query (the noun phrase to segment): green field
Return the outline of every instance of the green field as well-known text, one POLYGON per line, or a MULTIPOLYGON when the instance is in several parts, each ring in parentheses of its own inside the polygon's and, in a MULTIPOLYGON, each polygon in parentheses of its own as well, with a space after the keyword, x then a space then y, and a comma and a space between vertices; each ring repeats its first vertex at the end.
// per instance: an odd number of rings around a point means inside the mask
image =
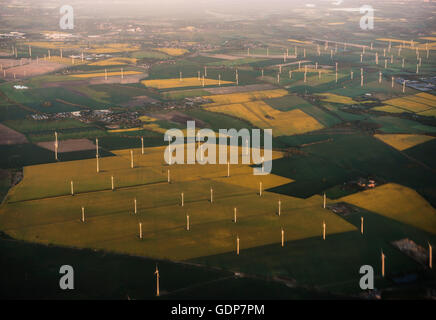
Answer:
POLYGON ((436 132, 436 127, 421 124, 421 123, 406 119, 399 118, 390 116, 380 116, 371 120, 378 124, 382 126, 381 130, 386 133, 432 133, 436 132))
POLYGON ((0 295, 6 299, 118 299, 122 300, 131 299, 156 299, 156 282, 154 274, 157 264, 160 272, 160 299, 237 299, 242 296, 252 299, 307 299, 315 297, 322 299, 334 299, 339 297, 326 292, 320 292, 299 288, 289 288, 285 284, 256 278, 239 278, 229 271, 152 259, 107 253, 103 251, 76 249, 28 243, 1 238, 0 243, 0 249, 3 273, 0 277, 0 295), (64 291, 59 289, 59 266, 65 264, 66 260, 80 276, 76 278, 76 287, 81 289, 64 291), (119 286, 114 286, 113 281, 123 284, 119 286))
MULTIPOLYGON (((322 241, 318 237, 287 242, 284 248, 274 245, 265 246, 248 249, 241 253, 241 259, 235 259, 232 254, 224 254, 199 258, 192 261, 212 265, 225 266, 237 271, 258 274, 265 274, 270 277, 277 276, 296 280, 296 283, 322 291, 355 294, 360 292, 358 271, 361 266, 367 264, 374 266, 376 288, 381 289, 392 285, 392 277, 410 274, 418 274, 420 279, 435 279, 435 273, 422 269, 422 266, 393 247, 389 242, 408 237, 426 249, 428 240, 434 243, 436 239, 434 235, 382 216, 376 213, 357 208, 357 212, 345 218, 350 223, 360 229, 360 218, 364 216, 365 230, 363 237, 359 232, 348 232, 327 236, 327 241, 322 241), (386 270, 388 277, 384 279, 381 277, 380 250, 383 250, 386 255, 386 270)), ((410 292, 407 296, 414 295, 410 292)))
POLYGON ((80 128, 88 127, 88 125, 84 123, 77 120, 72 119, 60 120, 39 120, 41 121, 22 119, 24 120, 6 121, 4 123, 5 125, 17 131, 24 133, 29 133, 43 131, 52 131, 65 129, 80 128))
POLYGON ((245 128, 249 128, 252 126, 248 122, 229 116, 223 114, 219 114, 214 112, 207 111, 203 109, 194 109, 196 110, 185 111, 185 114, 205 122, 216 132, 222 128, 234 128, 238 130, 245 128))
POLYGON ((131 57, 138 59, 150 59, 163 60, 171 58, 166 54, 162 52, 150 50, 142 50, 144 51, 139 51, 131 53, 131 57))
POLYGON ((104 107, 102 103, 87 96, 78 94, 77 92, 65 87, 51 88, 30 88, 27 90, 15 90, 10 83, 0 86, 0 90, 4 92, 12 101, 25 105, 37 111, 50 113, 65 112, 77 111, 84 107, 88 107, 99 108, 104 107))
POLYGON ((211 62, 207 65, 214 66, 220 66, 233 67, 250 64, 253 64, 265 61, 268 59, 263 59, 247 57, 248 58, 244 58, 233 60, 224 60, 215 62, 211 62))
POLYGON ((314 144, 303 148, 304 154, 281 159, 274 160, 273 173, 294 179, 296 182, 274 188, 269 191, 283 193, 299 197, 308 197, 322 192, 334 186, 363 176, 374 175, 386 180, 410 187, 416 190, 432 204, 436 205, 436 191, 433 181, 436 177, 433 171, 406 157, 397 151, 372 136, 353 133, 355 134, 337 134, 318 137, 323 143, 314 144), (332 141, 325 141, 330 137, 332 141))
POLYGON ((279 110, 284 111, 288 111, 292 110, 296 108, 300 108, 303 109, 303 108, 311 106, 311 104, 302 98, 296 95, 287 95, 282 97, 269 99, 264 99, 264 103, 265 102, 272 107, 279 110))
POLYGON ((9 120, 4 122, 5 125, 13 129, 26 135, 29 140, 34 143, 42 141, 50 141, 54 139, 54 131, 59 132, 59 138, 64 140, 68 139, 87 138, 93 139, 96 137, 101 137, 107 135, 106 131, 102 129, 79 121, 74 119, 54 120, 37 120, 23 119, 21 120, 9 120))
MULTIPOLYGON (((31 143, 24 143, 26 144, 10 145, 4 145, 0 146, 0 152, 6 156, 0 157, 0 164, 2 168, 22 168, 25 166, 50 163, 55 162, 54 152, 51 151, 31 143)), ((95 150, 84 150, 86 151, 81 151, 61 153, 58 158, 62 161, 69 161, 83 159, 91 159, 95 158, 95 150)), ((113 155, 108 150, 102 149, 101 156, 113 155)))
POLYGON ((0 106, 0 121, 13 120, 17 120, 22 119, 31 113, 30 111, 19 107, 20 106, 13 105, 7 104, 9 105, 4 105, 0 106))
POLYGON ((431 140, 423 144, 419 145, 418 145, 405 151, 406 153, 407 154, 433 168, 436 168, 436 142, 435 140, 431 140))

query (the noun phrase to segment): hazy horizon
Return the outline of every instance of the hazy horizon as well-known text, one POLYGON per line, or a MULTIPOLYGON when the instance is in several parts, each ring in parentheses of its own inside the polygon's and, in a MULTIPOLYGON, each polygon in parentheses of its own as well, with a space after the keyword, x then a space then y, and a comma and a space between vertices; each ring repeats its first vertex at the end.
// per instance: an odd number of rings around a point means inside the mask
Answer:
MULTIPOLYGON (((374 6, 378 6, 391 1, 375 1, 341 0, 312 0, 308 1, 288 0, 239 0, 235 1, 229 0, 132 0, 94 0, 90 1, 80 0, 71 0, 67 1, 61 0, 36 0, 32 1, 2 0, 0 6, 27 7, 44 10, 54 10, 63 5, 72 5, 77 14, 86 15, 105 16, 109 18, 117 16, 121 17, 125 16, 134 17, 166 16, 171 17, 182 15, 185 17, 191 16, 217 13, 221 13, 247 16, 254 15, 265 15, 277 13, 291 12, 294 9, 299 9, 303 8, 315 10, 318 6, 324 9, 355 8, 365 4, 370 4, 374 6)), ((403 3, 410 2, 410 0, 398 2, 403 3)))

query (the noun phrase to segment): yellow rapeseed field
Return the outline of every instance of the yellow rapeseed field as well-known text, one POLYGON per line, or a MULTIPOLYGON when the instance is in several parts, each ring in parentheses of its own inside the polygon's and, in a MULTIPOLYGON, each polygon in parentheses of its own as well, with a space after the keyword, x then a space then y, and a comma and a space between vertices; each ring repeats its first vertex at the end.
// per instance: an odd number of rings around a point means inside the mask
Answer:
MULTIPOLYGON (((82 78, 87 78, 104 77, 106 73, 102 72, 98 72, 100 73, 94 73, 78 74, 72 75, 73 77, 82 78)), ((143 72, 133 71, 123 71, 123 74, 124 76, 129 75, 133 75, 140 74, 143 72)), ((117 72, 107 72, 107 76, 121 76, 121 71, 117 72)))
POLYGON ((246 120, 248 121, 256 127, 266 129, 273 129, 273 136, 278 136, 298 134, 321 129, 324 127, 315 119, 302 111, 298 109, 285 112, 280 111, 273 108, 262 101, 258 100, 256 101, 249 101, 240 103, 216 106, 206 106, 206 110, 214 112, 222 113, 246 120))
POLYGON ((322 97, 322 101, 334 103, 349 104, 354 104, 358 103, 351 98, 350 97, 342 96, 330 93, 319 93, 321 94, 317 94, 317 95, 322 97))
POLYGON ((303 44, 312 44, 312 42, 310 41, 302 41, 294 39, 288 39, 289 42, 291 42, 303 44))
POLYGON ((49 49, 55 50, 64 49, 78 49, 82 47, 81 45, 77 44, 73 44, 66 42, 59 41, 53 42, 36 41, 32 42, 24 43, 32 47, 35 47, 49 49))
POLYGON ((158 119, 149 116, 143 115, 144 116, 140 116, 139 119, 140 121, 145 122, 152 122, 157 120, 158 119))
POLYGON ((137 127, 133 128, 117 129, 112 129, 108 130, 108 132, 113 133, 131 132, 142 130, 142 128, 140 127, 137 127))
POLYGON ((427 43, 423 43, 416 45, 415 45, 414 49, 418 48, 418 50, 422 51, 426 51, 427 49, 431 50, 435 50, 436 48, 436 42, 431 42, 427 43))
POLYGON ((121 65, 132 64, 136 64, 137 59, 133 58, 118 57, 116 58, 111 58, 95 62, 91 63, 90 64, 90 65, 101 66, 106 66, 121 65))
MULTIPOLYGON (((138 138, 138 148, 133 149, 134 168, 130 167, 130 149, 114 151, 115 156, 100 158, 101 171, 96 174, 95 159, 68 161, 25 167, 23 180, 11 190, 0 210, 0 229, 15 239, 39 243, 100 250, 159 259, 185 260, 212 255, 235 252, 235 234, 241 237, 241 259, 246 249, 275 244, 279 249, 280 229, 290 230, 286 235, 286 241, 319 237, 321 221, 326 221, 329 235, 357 230, 354 226, 330 211, 322 209, 322 199, 318 195, 305 199, 272 193, 265 190, 271 187, 292 182, 292 180, 271 174, 264 176, 254 176, 252 168, 241 164, 231 165, 231 176, 226 179, 227 165, 164 165, 163 156, 166 147, 146 148, 142 155, 138 138), (238 223, 231 223, 234 206, 238 211, 238 223), (138 222, 142 222, 143 240, 138 240, 138 222), (85 207, 86 223, 80 222, 81 206, 85 207), (260 181, 264 186, 264 196, 259 197, 257 193, 260 181), (186 232, 186 213, 190 215, 191 229, 186 232), (75 196, 70 196, 70 180, 74 180, 75 196), (214 191, 213 206, 208 202, 211 186, 214 191), (279 198, 281 202, 281 217, 276 215, 279 198), (115 192, 110 192, 112 175, 115 183, 115 192), (180 192, 184 192, 184 208, 180 204, 180 192), (167 183, 167 170, 171 170, 171 183, 167 183), (137 198, 137 211, 135 214, 133 200, 137 198)), ((277 158, 277 152, 273 150, 273 158, 277 158)))
POLYGON ((319 69, 311 68, 306 68, 302 67, 297 69, 292 70, 292 72, 302 72, 313 73, 317 73, 317 75, 320 71, 323 74, 331 73, 332 71, 333 70, 318 68, 319 69))
POLYGON ((424 230, 436 235, 436 210, 422 197, 414 190, 398 184, 389 183, 378 187, 351 195, 338 199, 339 202, 346 202, 381 215, 424 230))
MULTIPOLYGON (((144 86, 160 89, 164 89, 184 87, 201 87, 203 84, 202 80, 200 80, 196 77, 192 77, 190 78, 182 78, 182 80, 179 79, 181 78, 163 79, 145 80, 141 82, 144 86)), ((204 86, 218 85, 219 83, 218 79, 204 78, 204 86)), ((231 84, 234 82, 229 81, 225 81, 221 80, 221 84, 231 84)))
POLYGON ((245 119, 251 123, 252 123, 257 120, 252 114, 248 112, 248 111, 244 105, 240 103, 236 103, 238 104, 231 104, 218 106, 210 107, 205 107, 205 109, 209 111, 227 114, 238 118, 245 119))
MULTIPOLYGON (((403 43, 410 45, 412 44, 412 41, 402 40, 398 39, 386 38, 379 38, 375 40, 381 41, 395 43, 401 43, 405 42, 403 43)), ((416 40, 415 42, 414 40, 414 44, 417 44, 416 40)))
POLYGON ((167 130, 167 129, 161 127, 157 124, 151 121, 143 124, 142 127, 138 127, 121 129, 114 129, 108 130, 108 132, 113 133, 133 132, 137 131, 146 130, 164 134, 167 130))
POLYGON ((436 37, 420 37, 420 39, 432 41, 436 41, 436 37))
POLYGON ((436 116, 436 96, 426 93, 419 93, 417 94, 408 96, 400 98, 396 98, 384 101, 384 103, 387 105, 379 107, 375 107, 374 110, 376 110, 394 113, 410 112, 415 113, 419 113, 420 115, 431 116, 436 116))
POLYGON ((206 105, 208 106, 239 103, 257 100, 281 97, 287 95, 288 91, 281 89, 275 89, 273 90, 251 91, 252 92, 237 93, 218 95, 207 96, 203 96, 203 98, 208 99, 214 101, 214 103, 206 105))
POLYGON ((384 112, 393 113, 402 113, 406 111, 406 110, 389 105, 383 105, 385 106, 374 107, 372 110, 380 111, 384 112))
POLYGON ((162 52, 167 54, 171 56, 179 56, 184 54, 188 52, 188 50, 187 49, 175 48, 154 48, 154 50, 162 52))
POLYGON ((428 141, 434 139, 434 137, 424 135, 414 134, 377 134, 373 136, 400 151, 402 151, 423 143, 428 141))
POLYGON ((384 101, 385 104, 390 105, 404 109, 409 111, 418 113, 432 108, 436 106, 435 100, 432 100, 432 95, 426 94, 428 95, 416 94, 418 95, 413 95, 400 98, 396 98, 384 101))
POLYGON ((167 130, 168 129, 161 128, 158 124, 152 123, 148 123, 143 125, 142 129, 144 129, 155 132, 164 134, 167 130))
POLYGON ((412 112, 419 112, 424 111, 430 109, 427 105, 409 100, 410 99, 400 98, 396 98, 384 102, 384 103, 405 109, 412 112))
POLYGON ((436 108, 435 108, 422 112, 420 112, 419 115, 427 116, 431 116, 436 117, 436 108))
MULTIPOLYGON (((231 170, 232 174, 230 177, 219 177, 213 178, 213 180, 237 186, 248 188, 257 191, 259 188, 259 178, 252 174, 252 168, 245 166, 240 165, 236 166, 232 166, 231 170)), ((294 180, 284 177, 278 176, 273 174, 269 174, 262 177, 262 183, 264 189, 268 189, 287 184, 294 182, 294 180)), ((281 158, 279 157, 272 157, 275 158, 281 158)))
POLYGON ((424 97, 419 97, 421 96, 413 95, 415 96, 411 96, 405 97, 406 100, 423 104, 429 107, 436 107, 436 101, 433 101, 428 99, 424 97))
POLYGON ((433 104, 431 105, 434 107, 436 107, 436 96, 432 94, 426 93, 419 93, 415 95, 415 96, 423 98, 427 100, 432 101, 433 104))
POLYGON ((270 121, 274 134, 274 129, 277 133, 277 135, 286 135, 299 134, 303 133, 322 129, 325 127, 314 118, 299 109, 289 111, 278 114, 274 121, 270 121))

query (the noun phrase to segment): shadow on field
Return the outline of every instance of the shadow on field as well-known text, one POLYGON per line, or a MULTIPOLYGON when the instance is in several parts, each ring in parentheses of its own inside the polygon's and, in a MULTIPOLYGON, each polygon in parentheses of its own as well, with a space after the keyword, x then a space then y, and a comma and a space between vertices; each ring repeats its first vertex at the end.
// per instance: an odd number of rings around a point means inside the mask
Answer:
POLYGON ((238 257, 234 252, 198 258, 189 261, 193 262, 221 267, 237 272, 260 275, 265 277, 286 279, 300 287, 310 290, 333 294, 350 295, 354 296, 362 293, 359 284, 360 277, 359 270, 362 265, 370 265, 374 268, 375 284, 376 289, 387 289, 388 297, 395 298, 395 292, 399 292, 407 286, 415 288, 408 294, 403 292, 401 297, 414 298, 424 298, 428 288, 436 288, 436 272, 420 264, 394 247, 391 242, 399 239, 408 238, 427 249, 427 242, 436 243, 436 235, 356 207, 356 213, 343 218, 357 227, 355 231, 329 235, 327 225, 327 232, 326 241, 322 240, 320 228, 320 236, 294 241, 286 242, 283 248, 278 244, 243 249, 242 238, 240 255, 238 257), (386 278, 381 278, 381 249, 386 254, 386 278), (410 275, 416 276, 412 282, 400 284, 398 279, 410 275), (360 234, 360 218, 364 216, 364 235, 360 234))
POLYGON ((327 294, 320 294, 302 289, 289 288, 283 284, 254 278, 250 279, 242 279, 235 277, 233 273, 217 269, 166 261, 160 261, 139 257, 121 255, 87 249, 76 249, 42 245, 13 240, 5 234, 0 235, 0 299, 156 299, 156 280, 154 274, 157 262, 159 268, 160 276, 160 299, 318 299, 328 299, 333 297, 327 294), (71 265, 74 269, 74 290, 60 290, 59 285, 60 275, 59 268, 63 265, 71 265))

